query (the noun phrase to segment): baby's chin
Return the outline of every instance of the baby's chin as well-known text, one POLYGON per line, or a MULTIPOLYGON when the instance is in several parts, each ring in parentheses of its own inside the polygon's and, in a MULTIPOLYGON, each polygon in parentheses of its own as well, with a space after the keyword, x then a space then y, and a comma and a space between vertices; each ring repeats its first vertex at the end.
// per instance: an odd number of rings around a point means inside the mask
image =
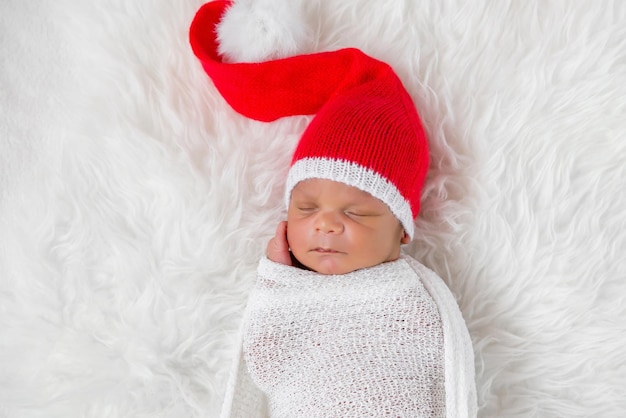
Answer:
POLYGON ((350 273, 365 268, 373 266, 366 263, 351 263, 341 259, 342 257, 337 255, 337 256, 320 257, 320 259, 305 259, 302 261, 296 258, 298 266, 299 267, 325 275, 341 275, 350 273))
POLYGON ((341 275, 350 273, 359 269, 354 269, 338 267, 324 266, 319 266, 315 269, 310 269, 320 274, 325 275, 341 275))

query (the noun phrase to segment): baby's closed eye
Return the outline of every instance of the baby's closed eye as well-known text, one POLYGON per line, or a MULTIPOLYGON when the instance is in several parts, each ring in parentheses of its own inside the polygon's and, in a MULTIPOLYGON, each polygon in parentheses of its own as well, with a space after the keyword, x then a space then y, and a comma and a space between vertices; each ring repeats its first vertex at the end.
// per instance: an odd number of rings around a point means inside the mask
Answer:
POLYGON ((353 211, 345 211, 346 215, 350 216, 359 217, 366 217, 373 216, 373 215, 361 212, 353 211))
POLYGON ((375 211, 364 209, 356 208, 354 209, 348 209, 343 212, 347 215, 360 218, 369 217, 374 217, 382 215, 380 214, 375 211))

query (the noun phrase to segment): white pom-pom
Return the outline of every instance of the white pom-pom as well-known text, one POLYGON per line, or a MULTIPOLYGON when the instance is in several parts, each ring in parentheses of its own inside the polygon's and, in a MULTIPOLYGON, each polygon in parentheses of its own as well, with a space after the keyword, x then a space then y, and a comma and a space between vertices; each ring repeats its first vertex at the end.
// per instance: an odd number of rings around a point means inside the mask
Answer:
POLYGON ((301 54, 307 52, 311 42, 311 33, 306 22, 302 0, 237 0, 225 13, 217 28, 219 47, 219 53, 223 55, 226 62, 258 62, 301 54))

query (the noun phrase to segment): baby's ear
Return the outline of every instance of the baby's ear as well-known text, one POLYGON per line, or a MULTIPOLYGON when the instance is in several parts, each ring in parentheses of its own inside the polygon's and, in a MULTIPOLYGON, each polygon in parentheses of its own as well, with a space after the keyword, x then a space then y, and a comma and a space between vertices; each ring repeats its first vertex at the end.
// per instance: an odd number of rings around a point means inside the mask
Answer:
POLYGON ((411 238, 407 232, 403 229, 403 234, 401 238, 401 244, 407 244, 411 242, 411 238))

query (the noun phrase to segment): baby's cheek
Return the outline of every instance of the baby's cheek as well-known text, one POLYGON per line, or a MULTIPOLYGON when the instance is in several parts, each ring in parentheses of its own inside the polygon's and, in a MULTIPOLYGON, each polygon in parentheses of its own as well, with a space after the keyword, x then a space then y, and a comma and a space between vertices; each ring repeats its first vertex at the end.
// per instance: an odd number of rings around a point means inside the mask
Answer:
POLYGON ((295 254, 302 252, 304 248, 305 238, 305 229, 297 222, 291 222, 290 224, 288 221, 287 230, 287 238, 290 250, 295 254))

